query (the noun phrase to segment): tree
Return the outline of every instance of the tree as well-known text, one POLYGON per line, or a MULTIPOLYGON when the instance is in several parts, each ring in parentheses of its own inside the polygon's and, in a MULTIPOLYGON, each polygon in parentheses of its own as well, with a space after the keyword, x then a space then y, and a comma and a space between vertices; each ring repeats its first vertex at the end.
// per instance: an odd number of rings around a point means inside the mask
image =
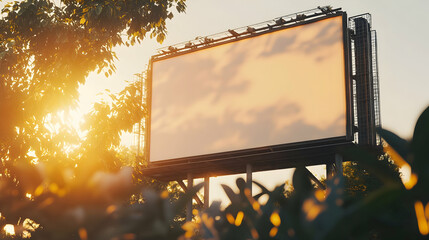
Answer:
MULTIPOLYGON (((379 189, 383 186, 383 182, 380 178, 369 171, 357 161, 351 161, 343 163, 343 170, 345 190, 345 196, 351 201, 355 201, 360 200, 368 195, 373 192, 379 189)), ((385 153, 380 153, 379 158, 380 163, 383 164, 393 172, 396 172, 398 182, 400 179, 400 174, 398 166, 394 164, 390 156, 385 153)))
POLYGON ((7 222, 24 228, 22 219, 30 218, 44 227, 39 233, 46 238, 59 238, 55 234, 79 234, 83 224, 68 215, 84 213, 94 217, 104 216, 107 208, 128 200, 135 188, 131 183, 131 168, 121 168, 124 159, 118 148, 120 133, 129 129, 145 115, 145 108, 136 94, 138 86, 131 84, 118 95, 111 95, 112 103, 99 103, 94 105, 94 110, 86 116, 85 129, 87 133, 84 139, 80 138, 75 130, 60 120, 66 117, 77 103, 79 85, 84 84, 89 73, 95 71, 110 76, 115 70, 114 62, 117 58, 114 51, 115 46, 139 44, 145 37, 155 38, 159 43, 164 40, 166 33, 166 22, 173 17, 173 11, 185 12, 185 0, 121 0, 117 1, 105 0, 96 1, 78 0, 49 1, 45 0, 26 0, 5 4, 0 22, 0 132, 0 230, 7 222))
POLYGON ((178 12, 183 12, 185 8, 184 0, 136 1, 87 1, 83 0, 71 1, 61 1, 59 6, 47 0, 29 0, 6 5, 2 11, 3 17, 0 22, 0 63, 0 110, 2 114, 2 121, 0 127, 0 156, 2 160, 4 174, 11 174, 6 172, 7 165, 18 160, 32 161, 28 153, 33 151, 39 160, 68 158, 63 145, 76 143, 68 139, 76 139, 72 131, 64 125, 54 132, 46 126, 63 110, 68 110, 76 105, 79 84, 83 84, 87 75, 92 71, 105 72, 107 77, 115 70, 114 61, 116 56, 113 50, 115 46, 134 44, 143 40, 146 35, 156 38, 158 42, 162 42, 166 33, 166 20, 173 17, 171 8, 176 7, 178 12), (53 134, 59 137, 55 142, 51 141, 53 134))

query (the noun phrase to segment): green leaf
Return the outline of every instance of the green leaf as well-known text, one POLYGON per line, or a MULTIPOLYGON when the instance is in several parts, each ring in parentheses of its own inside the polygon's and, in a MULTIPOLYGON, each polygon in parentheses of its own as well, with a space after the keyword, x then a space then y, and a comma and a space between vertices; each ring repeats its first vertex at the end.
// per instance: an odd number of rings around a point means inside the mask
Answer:
POLYGON ((258 194, 253 197, 256 199, 256 200, 260 198, 262 196, 266 194, 269 194, 270 192, 267 188, 258 182, 254 181, 252 182, 255 183, 260 189, 261 187, 261 193, 258 194))
POLYGON ((204 185, 204 183, 200 183, 196 185, 191 189, 187 189, 189 190, 175 203, 175 208, 176 214, 180 214, 180 212, 184 209, 187 204, 193 197, 204 185))
MULTIPOLYGON (((398 186, 386 186, 370 194, 368 197, 361 201, 359 201, 345 209, 344 210, 341 217, 331 229, 324 239, 347 239, 351 236, 359 236, 361 237, 356 239, 368 239, 368 234, 374 226, 368 225, 370 223, 374 224, 379 227, 382 226, 380 223, 374 222, 374 218, 379 217, 381 213, 392 211, 397 212, 399 211, 392 209, 392 204, 398 201, 404 190, 398 186)), ((389 231, 398 231, 391 227, 389 231)))
POLYGON ((221 184, 222 187, 229 199, 230 199, 231 203, 235 203, 239 201, 239 196, 228 186, 224 184, 221 184))
POLYGON ((397 173, 382 161, 379 160, 377 155, 373 153, 368 151, 368 150, 357 147, 351 147, 341 151, 344 158, 350 161, 355 161, 361 164, 368 171, 372 173, 376 176, 380 178, 385 184, 402 185, 400 178, 397 173))
POLYGON ((377 129, 377 131, 384 140, 404 159, 407 159, 409 152, 409 143, 404 139, 403 139, 397 135, 390 131, 383 129, 379 128, 381 129, 377 129))
POLYGON ((1 13, 4 14, 4 13, 8 13, 11 11, 7 8, 3 8, 5 9, 2 9, 1 13))
POLYGON ((327 193, 326 197, 320 201, 320 197, 317 198, 316 194, 321 194, 321 192, 315 192, 315 198, 312 199, 318 199, 318 204, 322 210, 320 214, 315 218, 314 222, 314 226, 318 235, 322 236, 321 239, 334 239, 331 237, 325 237, 332 232, 337 232, 336 239, 343 239, 348 237, 347 232, 343 232, 344 235, 341 237, 341 232, 335 227, 341 219, 344 213, 342 208, 344 200, 343 199, 344 186, 343 185, 343 176, 336 175, 334 178, 327 180, 326 185, 328 190, 326 191, 327 193))
POLYGON ((165 39, 165 35, 161 33, 157 35, 157 42, 161 44, 162 44, 165 39))
POLYGON ((411 149, 413 156, 412 166, 414 171, 418 173, 419 177, 426 176, 429 174, 429 107, 426 108, 417 121, 414 132, 413 137, 411 144, 411 149))
POLYGON ((246 181, 242 178, 237 178, 236 180, 236 184, 238 188, 241 191, 239 192, 243 192, 246 187, 246 181))
POLYGON ((102 5, 100 4, 98 4, 95 10, 96 15, 99 16, 101 13, 103 9, 102 5))
POLYGON ((308 170, 305 169, 305 167, 300 166, 296 168, 294 173, 293 176, 293 186, 296 191, 303 192, 308 192, 312 190, 314 190, 313 189, 310 178, 308 177, 307 172, 308 170))

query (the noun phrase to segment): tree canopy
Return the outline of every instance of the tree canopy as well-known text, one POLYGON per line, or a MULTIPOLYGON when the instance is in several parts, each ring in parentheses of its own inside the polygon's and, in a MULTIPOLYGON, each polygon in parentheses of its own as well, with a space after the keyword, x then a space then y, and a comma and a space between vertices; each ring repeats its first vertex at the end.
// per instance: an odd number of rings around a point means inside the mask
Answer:
MULTIPOLYGON (((3 117, 0 126, 0 155, 3 174, 12 174, 7 170, 12 162, 21 161, 30 162, 36 158, 40 161, 69 158, 69 145, 79 145, 76 132, 65 124, 58 125, 61 121, 54 121, 76 105, 79 95, 78 90, 79 84, 84 84, 89 73, 93 71, 103 72, 109 77, 115 70, 114 62, 116 58, 114 47, 122 45, 132 45, 148 36, 162 43, 166 34, 166 21, 173 17, 173 11, 184 12, 186 6, 184 0, 136 1, 87 1, 83 0, 54 2, 45 0, 25 0, 6 4, 2 11, 0 24, 0 111, 3 117)), ((87 149, 95 144, 103 144, 105 149, 118 144, 118 133, 122 130, 129 130, 131 125, 141 119, 144 110, 142 104, 135 101, 137 86, 130 85, 116 99, 116 105, 98 104, 94 106, 94 110, 87 118, 86 128, 88 132, 83 148, 87 149), (111 123, 110 129, 101 129, 99 119, 104 119, 111 123), (109 133, 109 137, 97 131, 102 130, 109 133)))
POLYGON ((135 45, 147 38, 154 38, 161 43, 166 36, 166 23, 177 13, 183 13, 186 7, 185 0, 100 0, 94 1, 76 0, 51 1, 47 0, 26 0, 7 3, 1 11, 0 28, 0 179, 0 227, 7 223, 16 224, 20 218, 30 217, 41 225, 57 224, 79 206, 93 206, 98 204, 97 209, 104 211, 109 204, 127 200, 132 192, 132 170, 120 167, 126 165, 133 166, 135 158, 119 147, 121 131, 131 131, 134 124, 140 121, 145 114, 145 107, 141 100, 141 86, 137 83, 131 83, 118 94, 110 94, 111 101, 95 103, 92 111, 86 115, 83 127, 84 136, 67 123, 71 110, 77 106, 80 85, 85 84, 88 74, 95 71, 108 77, 115 72, 115 47, 135 45), (43 221, 53 215, 57 214, 58 222, 54 223, 43 221))
MULTIPOLYGON (((186 204, 203 184, 198 185, 178 199, 177 186, 173 185, 174 192, 163 191, 159 194, 151 191, 143 191, 135 183, 153 184, 153 180, 145 179, 132 169, 138 158, 119 146, 120 132, 127 131, 147 113, 141 99, 139 83, 132 83, 118 94, 110 94, 111 102, 94 103, 93 110, 85 116, 84 138, 66 123, 69 112, 76 105, 79 85, 84 84, 89 73, 95 71, 110 76, 115 70, 115 46, 132 45, 149 36, 162 42, 166 34, 166 20, 173 17, 173 12, 184 12, 186 6, 184 0, 66 0, 53 2, 45 0, 24 0, 7 4, 2 10, 0 24, 0 229, 8 224, 14 224, 15 235, 10 236, 0 231, 0 238, 20 239, 30 237, 34 239, 185 239, 426 239, 429 232, 429 147, 429 108, 424 111, 416 125, 413 139, 409 142, 384 129, 379 133, 390 145, 390 154, 395 162, 412 170, 410 181, 402 183, 396 167, 381 160, 378 155, 364 149, 352 148, 344 152, 344 157, 361 165, 351 165, 344 170, 350 179, 338 175, 326 181, 326 190, 313 188, 304 168, 296 168, 293 179, 293 190, 286 198, 283 185, 270 191, 260 184, 261 193, 253 197, 242 178, 237 180, 238 194, 226 185, 222 186, 232 203, 223 211, 219 204, 212 204, 207 210, 195 212, 195 221, 180 225, 180 217, 186 204), (347 201, 345 190, 359 195, 356 201, 347 201), (371 188, 360 187, 362 178, 374 182, 371 188), (257 199, 265 194, 269 197, 263 205, 257 199), (133 172, 138 181, 133 181, 133 172)), ((165 185, 159 184, 159 189, 165 190, 165 185)))

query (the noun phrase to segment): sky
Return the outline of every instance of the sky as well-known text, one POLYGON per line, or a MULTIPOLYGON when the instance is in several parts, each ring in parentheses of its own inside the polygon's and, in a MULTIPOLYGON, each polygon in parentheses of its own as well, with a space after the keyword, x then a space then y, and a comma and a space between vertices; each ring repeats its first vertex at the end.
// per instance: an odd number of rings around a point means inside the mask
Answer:
MULTIPOLYGON (((350 16, 368 13, 372 14, 372 27, 377 31, 378 43, 378 54, 382 126, 405 138, 411 138, 415 123, 419 115, 429 104, 429 83, 426 71, 428 64, 429 45, 426 43, 429 38, 427 11, 429 7, 429 1, 425 0, 403 1, 381 0, 337 1, 260 0, 233 1, 229 0, 188 0, 186 14, 175 14, 175 17, 167 22, 168 35, 162 46, 153 40, 148 39, 141 44, 128 48, 124 47, 115 49, 120 60, 116 61, 117 73, 107 79, 104 75, 90 74, 87 83, 79 89, 81 94, 80 101, 81 111, 86 112, 90 110, 92 102, 98 98, 97 94, 105 89, 118 92, 125 86, 126 82, 134 79, 134 74, 139 73, 145 70, 150 56, 156 53, 156 49, 166 46, 194 39, 199 36, 204 36, 273 19, 278 17, 321 6, 330 5, 335 8, 340 7, 350 16)), ((256 173, 254 179, 263 182, 270 188, 289 179, 291 175, 291 170, 279 170, 268 173, 256 173)), ((230 183, 235 177, 217 177, 211 179, 211 198, 215 199, 219 194, 219 190, 215 190, 220 182, 230 183)), ((323 168, 312 167, 318 177, 323 175, 323 168)), ((132 144, 132 137, 124 137, 123 144, 132 144)))

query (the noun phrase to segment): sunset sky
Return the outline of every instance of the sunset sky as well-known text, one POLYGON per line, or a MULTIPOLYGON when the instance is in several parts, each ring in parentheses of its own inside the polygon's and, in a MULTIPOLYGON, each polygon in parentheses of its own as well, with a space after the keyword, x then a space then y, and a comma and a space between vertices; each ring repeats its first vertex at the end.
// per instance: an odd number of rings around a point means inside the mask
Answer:
MULTIPOLYGON (((174 18, 167 23, 168 35, 162 46, 152 40, 145 41, 141 44, 128 48, 118 48, 117 52, 119 59, 116 64, 117 68, 117 73, 107 79, 102 75, 91 74, 86 85, 81 87, 81 112, 87 112, 91 107, 90 103, 97 98, 97 94, 105 89, 109 89, 114 92, 118 92, 126 85, 125 80, 133 80, 133 74, 143 71, 151 55, 155 54, 157 48, 193 39, 198 36, 204 36, 261 22, 304 10, 326 5, 341 7, 351 16, 367 13, 372 13, 373 29, 377 30, 378 40, 378 57, 380 82, 381 118, 383 127, 393 131, 403 137, 410 138, 417 118, 424 108, 429 105, 429 83, 426 71, 429 62, 427 55, 429 48, 427 41, 429 34, 426 30, 429 23, 426 12, 429 8, 429 2, 424 0, 406 1, 371 0, 351 1, 300 1, 278 0, 267 1, 257 0, 238 1, 216 0, 189 0, 186 14, 176 14, 174 18)), ((265 182, 270 186, 283 182, 289 178, 290 170, 281 170, 268 174, 261 173, 255 174, 255 178, 265 182)), ((223 181, 232 181, 228 178, 212 178, 213 185, 223 181)), ((124 140, 124 145, 132 142, 124 140)), ((324 172, 319 170, 316 174, 324 172)))

